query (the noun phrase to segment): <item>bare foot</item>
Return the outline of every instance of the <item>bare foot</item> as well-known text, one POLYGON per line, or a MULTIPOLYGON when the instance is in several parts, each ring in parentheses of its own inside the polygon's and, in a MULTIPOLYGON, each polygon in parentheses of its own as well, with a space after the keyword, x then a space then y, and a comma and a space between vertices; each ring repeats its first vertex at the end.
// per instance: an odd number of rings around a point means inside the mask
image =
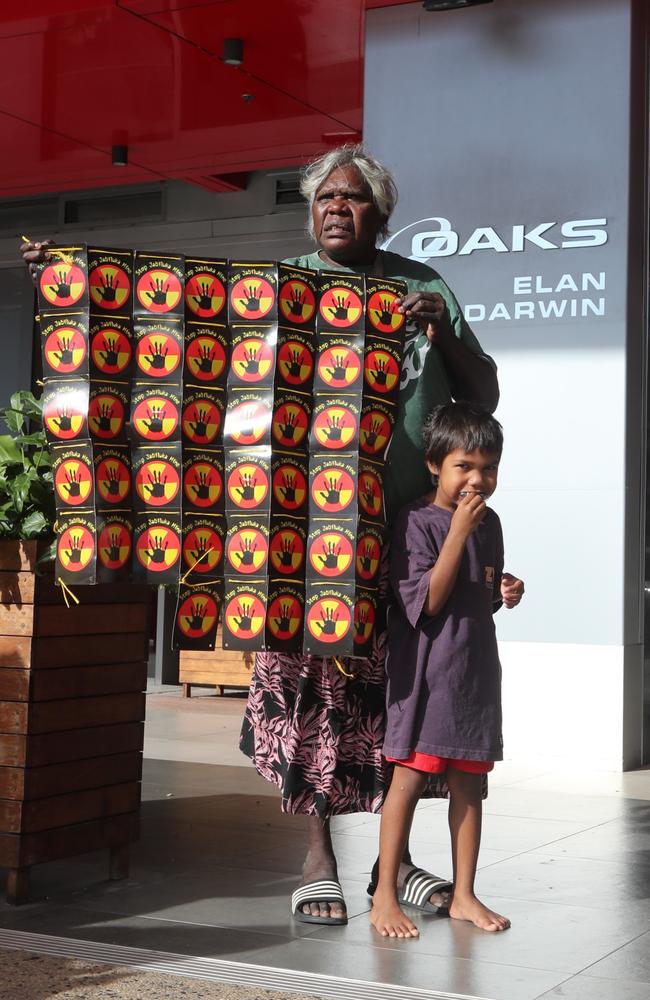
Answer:
POLYGON ((469 921, 479 928, 491 932, 499 932, 507 929, 512 925, 509 919, 489 909, 473 894, 462 898, 454 893, 449 910, 449 916, 454 919, 469 921))
POLYGON ((396 896, 393 894, 385 898, 378 891, 374 893, 370 918, 370 922, 381 935, 393 938, 410 938, 419 936, 419 931, 415 924, 405 915, 399 906, 396 896))
MULTIPOLYGON (((427 901, 432 905, 445 908, 449 907, 451 896, 451 892, 433 892, 427 901)), ((401 889, 407 876, 416 866, 411 862, 401 862, 398 874, 398 889, 401 889)), ((371 876, 371 884, 377 884, 378 878, 378 858, 373 865, 371 876)))

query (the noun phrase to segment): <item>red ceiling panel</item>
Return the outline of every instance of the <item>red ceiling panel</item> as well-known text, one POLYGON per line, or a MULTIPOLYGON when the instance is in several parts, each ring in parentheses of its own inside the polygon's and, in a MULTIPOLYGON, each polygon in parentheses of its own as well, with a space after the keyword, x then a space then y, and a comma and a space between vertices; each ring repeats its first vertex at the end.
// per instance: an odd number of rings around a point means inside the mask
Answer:
POLYGON ((378 0, 175 0, 30 0, 29 5, 2 4, 0 19, 0 195, 13 195, 170 178, 201 178, 299 163, 333 145, 353 138, 360 134, 362 118, 362 55, 365 6, 378 0), (220 57, 225 36, 244 40, 244 62, 240 68, 225 66, 220 57), (113 168, 110 156, 113 143, 129 146, 129 167, 113 168))

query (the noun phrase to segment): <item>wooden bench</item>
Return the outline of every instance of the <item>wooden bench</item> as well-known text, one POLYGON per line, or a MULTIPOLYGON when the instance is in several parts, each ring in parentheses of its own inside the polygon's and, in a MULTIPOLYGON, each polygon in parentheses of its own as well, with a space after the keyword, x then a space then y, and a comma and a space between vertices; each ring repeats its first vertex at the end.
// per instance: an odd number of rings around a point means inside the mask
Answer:
POLYGON ((191 697, 191 689, 193 685, 214 686, 218 696, 222 695, 225 687, 238 687, 249 688, 254 662, 254 653, 228 651, 221 649, 221 626, 219 626, 215 651, 181 651, 179 659, 179 680, 182 685, 183 697, 191 697))

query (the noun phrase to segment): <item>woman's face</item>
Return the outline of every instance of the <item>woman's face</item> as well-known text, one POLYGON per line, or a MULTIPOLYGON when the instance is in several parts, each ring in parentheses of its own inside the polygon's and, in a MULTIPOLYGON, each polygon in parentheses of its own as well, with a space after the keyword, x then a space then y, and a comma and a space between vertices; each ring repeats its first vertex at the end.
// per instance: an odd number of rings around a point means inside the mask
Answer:
POLYGON ((335 169, 316 192, 312 208, 312 217, 315 236, 320 247, 333 262, 349 265, 372 263, 375 257, 377 235, 384 221, 373 201, 371 190, 356 167, 346 166, 335 169))

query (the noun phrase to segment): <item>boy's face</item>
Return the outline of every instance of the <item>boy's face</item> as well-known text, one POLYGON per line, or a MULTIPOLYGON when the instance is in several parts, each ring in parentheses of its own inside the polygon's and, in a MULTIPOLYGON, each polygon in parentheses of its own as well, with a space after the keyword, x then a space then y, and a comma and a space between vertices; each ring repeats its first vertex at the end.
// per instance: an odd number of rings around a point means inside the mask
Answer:
POLYGON ((478 449, 468 453, 459 447, 446 455, 440 466, 432 462, 427 463, 429 470, 438 475, 438 486, 434 503, 450 511, 454 511, 462 495, 480 493, 485 500, 495 492, 497 482, 499 455, 492 452, 484 452, 478 449))

